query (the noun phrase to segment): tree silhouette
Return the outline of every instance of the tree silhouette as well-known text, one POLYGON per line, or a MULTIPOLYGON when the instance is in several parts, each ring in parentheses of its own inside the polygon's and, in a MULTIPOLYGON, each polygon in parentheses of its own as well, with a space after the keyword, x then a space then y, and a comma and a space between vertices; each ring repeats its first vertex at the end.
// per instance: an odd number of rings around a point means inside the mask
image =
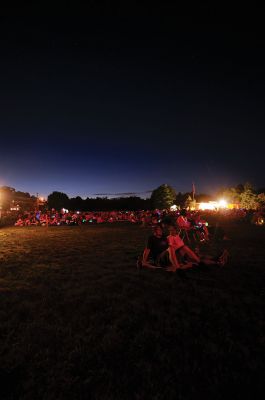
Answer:
POLYGON ((57 210, 61 210, 63 208, 68 208, 69 204, 69 199, 67 195, 65 193, 54 191, 53 193, 48 196, 48 205, 49 209, 51 209, 53 208, 57 210))
POLYGON ((258 200, 257 196, 253 191, 252 186, 248 183, 247 182, 244 186, 244 191, 241 193, 240 198, 240 202, 241 208, 247 209, 249 210, 253 209, 257 209, 258 205, 258 200))
POLYGON ((151 199, 151 203, 153 208, 164 209, 166 209, 172 206, 176 201, 176 193, 174 189, 170 186, 166 184, 163 184, 160 186, 152 192, 151 199))

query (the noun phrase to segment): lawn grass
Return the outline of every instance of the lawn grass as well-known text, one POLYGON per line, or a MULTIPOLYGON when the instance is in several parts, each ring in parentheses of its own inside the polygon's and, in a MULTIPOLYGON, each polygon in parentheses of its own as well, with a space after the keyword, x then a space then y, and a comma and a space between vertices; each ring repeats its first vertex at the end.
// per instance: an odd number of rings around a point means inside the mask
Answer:
POLYGON ((124 223, 119 224, 73 227, 40 227, 4 228, 0 230, 0 399, 50 399, 138 399, 223 399, 228 396, 234 399, 253 398, 264 391, 264 367, 265 341, 264 328, 265 228, 247 225, 227 225, 225 229, 231 240, 225 243, 231 255, 231 261, 223 268, 211 267, 171 273, 159 270, 136 270, 136 258, 142 251, 150 229, 124 223))

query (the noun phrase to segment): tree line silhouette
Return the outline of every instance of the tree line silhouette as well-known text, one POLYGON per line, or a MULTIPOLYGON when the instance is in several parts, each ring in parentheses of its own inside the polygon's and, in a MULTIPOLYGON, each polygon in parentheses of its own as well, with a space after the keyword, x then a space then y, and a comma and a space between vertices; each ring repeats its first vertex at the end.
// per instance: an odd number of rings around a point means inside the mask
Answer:
MULTIPOLYGON (((79 196, 71 198, 66 194, 58 191, 55 191, 48 195, 47 201, 42 201, 37 195, 31 195, 27 192, 17 191, 13 187, 4 186, 0 187, 0 206, 2 211, 7 211, 18 206, 20 211, 32 210, 39 208, 46 210, 53 208, 57 210, 64 208, 71 210, 75 210, 86 211, 90 210, 97 211, 122 210, 145 210, 157 208, 168 208, 170 205, 175 204, 181 207, 187 207, 192 200, 192 192, 187 192, 183 193, 177 192, 169 185, 163 184, 153 190, 149 198, 144 198, 134 195, 130 195, 111 198, 107 197, 93 197, 84 199, 79 196)), ((214 197, 207 194, 196 194, 196 202, 215 200, 218 197, 224 197, 231 202, 237 202, 242 204, 244 208, 256 208, 256 204, 265 204, 265 187, 255 191, 248 183, 244 185, 240 184, 234 187, 226 188, 220 188, 214 197)))

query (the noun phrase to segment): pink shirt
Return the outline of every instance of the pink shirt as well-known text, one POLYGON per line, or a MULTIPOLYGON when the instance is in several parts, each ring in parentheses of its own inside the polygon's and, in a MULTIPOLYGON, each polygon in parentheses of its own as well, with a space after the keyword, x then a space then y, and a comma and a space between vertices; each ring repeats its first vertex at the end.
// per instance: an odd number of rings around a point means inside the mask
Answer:
POLYGON ((191 225, 189 221, 184 217, 183 216, 179 216, 177 219, 177 223, 180 228, 185 229, 189 229, 191 225))
POLYGON ((180 237, 179 235, 174 235, 176 236, 171 235, 170 234, 167 238, 169 246, 171 246, 173 247, 175 251, 179 249, 179 248, 184 246, 184 242, 183 241, 180 237))

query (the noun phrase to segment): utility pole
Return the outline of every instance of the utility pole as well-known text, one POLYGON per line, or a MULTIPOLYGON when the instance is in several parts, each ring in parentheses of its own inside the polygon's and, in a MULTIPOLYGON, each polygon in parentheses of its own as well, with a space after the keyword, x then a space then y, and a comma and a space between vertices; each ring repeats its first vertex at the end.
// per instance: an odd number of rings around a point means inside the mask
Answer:
POLYGON ((37 193, 36 192, 37 197, 36 204, 37 211, 39 211, 39 196, 38 198, 39 194, 37 193))
POLYGON ((193 181, 192 184, 192 199, 194 203, 195 197, 194 198, 195 195, 195 186, 193 181))

